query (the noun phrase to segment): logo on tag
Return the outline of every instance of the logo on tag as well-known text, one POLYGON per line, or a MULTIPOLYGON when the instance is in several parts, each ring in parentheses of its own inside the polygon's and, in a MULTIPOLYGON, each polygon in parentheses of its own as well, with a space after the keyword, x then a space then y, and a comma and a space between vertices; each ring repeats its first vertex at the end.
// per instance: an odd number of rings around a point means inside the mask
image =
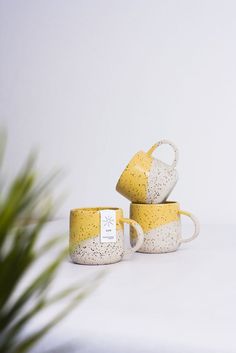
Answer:
POLYGON ((116 242, 116 211, 114 210, 101 210, 100 213, 100 239, 102 243, 115 242, 116 242))

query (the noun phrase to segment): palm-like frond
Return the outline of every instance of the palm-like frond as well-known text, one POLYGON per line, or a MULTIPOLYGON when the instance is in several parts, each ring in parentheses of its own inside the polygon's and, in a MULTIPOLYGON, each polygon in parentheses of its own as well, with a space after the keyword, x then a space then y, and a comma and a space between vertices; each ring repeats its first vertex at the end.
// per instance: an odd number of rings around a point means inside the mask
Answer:
POLYGON ((55 236, 39 247, 37 242, 46 223, 55 214, 55 208, 47 203, 51 188, 55 181, 55 175, 38 183, 34 165, 34 158, 30 157, 26 164, 5 192, 2 190, 0 196, 0 353, 21 353, 28 352, 40 339, 78 304, 94 287, 98 283, 100 276, 87 283, 77 284, 64 289, 50 297, 48 289, 60 265, 67 254, 67 249, 58 250, 58 255, 40 272, 36 274, 26 288, 19 290, 22 281, 39 257, 41 258, 58 244, 62 236, 55 236), (27 336, 22 339, 22 331, 36 315, 51 305, 65 299, 69 299, 60 312, 59 312, 37 331, 27 336), (30 220, 37 218, 36 224, 28 225, 30 220))

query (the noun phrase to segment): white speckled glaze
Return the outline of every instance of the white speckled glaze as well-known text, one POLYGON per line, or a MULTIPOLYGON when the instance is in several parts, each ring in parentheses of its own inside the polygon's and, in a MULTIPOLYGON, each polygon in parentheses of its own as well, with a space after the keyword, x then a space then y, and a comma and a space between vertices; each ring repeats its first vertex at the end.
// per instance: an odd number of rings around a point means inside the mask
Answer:
POLYGON ((160 226, 145 233, 144 238, 144 242, 142 246, 139 250, 139 252, 150 253, 162 253, 171 252, 177 250, 181 243, 181 225, 180 221, 175 221, 168 224, 160 226))
POLYGON ((101 265, 106 264, 110 264, 118 262, 121 260, 124 254, 124 241, 123 230, 119 230, 117 233, 117 241, 114 243, 101 243, 100 238, 100 234, 95 237, 84 241, 79 244, 70 252, 70 256, 73 262, 81 264, 101 265))
POLYGON ((173 168, 161 161, 156 159, 153 159, 150 171, 148 178, 147 191, 147 198, 146 203, 160 203, 166 200, 169 195, 177 182, 178 178, 177 171, 173 168))

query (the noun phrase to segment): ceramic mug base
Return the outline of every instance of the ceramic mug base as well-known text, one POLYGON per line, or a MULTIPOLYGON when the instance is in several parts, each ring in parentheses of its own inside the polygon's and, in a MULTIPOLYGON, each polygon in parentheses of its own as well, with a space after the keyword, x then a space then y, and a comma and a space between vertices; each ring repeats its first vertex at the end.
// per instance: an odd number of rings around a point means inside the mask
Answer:
POLYGON ((84 261, 80 259, 74 259, 72 258, 74 257, 70 256, 72 261, 74 264, 85 265, 92 266, 107 265, 116 263, 120 262, 122 258, 120 257, 119 259, 115 259, 104 261, 94 261, 84 260, 84 261))
POLYGON ((161 203, 165 203, 173 190, 175 187, 177 183, 178 179, 178 177, 175 182, 171 188, 167 195, 161 202, 161 203))
POLYGON ((164 202, 168 197, 174 188, 177 182, 178 178, 177 171, 174 169, 172 169, 167 165, 159 160, 153 159, 151 167, 147 181, 147 197, 145 203, 150 204, 155 204, 164 202))
POLYGON ((164 250, 156 250, 154 249, 152 250, 150 249, 151 250, 147 249, 140 250, 137 252, 141 253, 152 254, 164 254, 174 252, 178 250, 179 246, 178 247, 174 249, 164 250))

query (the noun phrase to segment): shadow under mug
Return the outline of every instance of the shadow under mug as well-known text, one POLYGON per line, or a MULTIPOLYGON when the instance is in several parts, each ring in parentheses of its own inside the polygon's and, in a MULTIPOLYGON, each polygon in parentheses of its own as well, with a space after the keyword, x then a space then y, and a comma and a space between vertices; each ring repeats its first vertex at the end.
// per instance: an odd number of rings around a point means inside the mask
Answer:
POLYGON ((72 261, 79 264, 100 265, 115 263, 121 260, 124 256, 131 255, 139 249, 143 242, 143 230, 137 222, 127 218, 123 218, 123 212, 121 208, 105 207, 98 207, 94 208, 81 208, 70 210, 70 225, 69 248, 70 257, 72 261), (115 242, 101 242, 101 211, 111 210, 115 212, 116 219, 115 232, 115 242), (127 249, 124 248, 124 222, 130 225, 136 235, 136 240, 131 248, 127 249))
MULTIPOLYGON (((191 213, 180 210, 179 203, 170 201, 162 204, 143 204, 131 203, 130 208, 130 217, 140 224, 144 232, 144 241, 142 246, 140 247, 139 252, 150 253, 163 253, 175 251, 182 244, 191 241, 197 237, 199 233, 200 227, 198 220, 191 213), (189 238, 182 238, 180 215, 183 215, 190 217, 194 224, 194 234, 189 238)), ((135 240, 136 236, 131 229, 131 244, 135 240)))
POLYGON ((177 171, 175 169, 179 156, 177 147, 169 140, 161 140, 151 147, 148 152, 141 151, 136 153, 124 170, 119 179, 116 186, 116 190, 122 195, 132 202, 147 203, 159 203, 165 201, 174 187, 178 179, 177 171), (157 147, 165 144, 170 145, 174 151, 174 159, 171 165, 169 165, 153 157, 152 154, 157 147))

